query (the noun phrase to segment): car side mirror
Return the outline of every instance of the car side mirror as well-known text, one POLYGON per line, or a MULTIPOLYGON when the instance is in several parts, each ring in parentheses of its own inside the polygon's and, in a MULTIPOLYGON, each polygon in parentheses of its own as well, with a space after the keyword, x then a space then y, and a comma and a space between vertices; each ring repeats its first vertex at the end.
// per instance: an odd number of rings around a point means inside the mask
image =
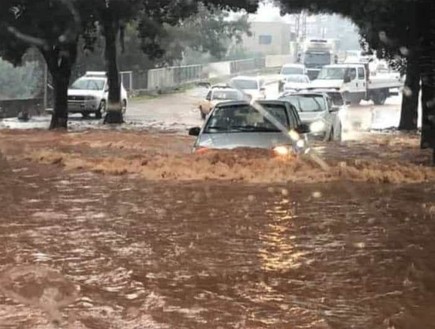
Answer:
POLYGON ((350 76, 345 76, 344 79, 344 83, 350 83, 352 81, 350 76))
POLYGON ((296 131, 297 132, 301 134, 305 134, 310 132, 310 127, 306 124, 302 124, 300 125, 295 129, 296 131))
POLYGON ((199 136, 201 129, 200 127, 194 127, 190 129, 189 130, 189 136, 199 136))
POLYGON ((265 87, 261 87, 260 90, 262 92, 266 91, 266 88, 265 87))

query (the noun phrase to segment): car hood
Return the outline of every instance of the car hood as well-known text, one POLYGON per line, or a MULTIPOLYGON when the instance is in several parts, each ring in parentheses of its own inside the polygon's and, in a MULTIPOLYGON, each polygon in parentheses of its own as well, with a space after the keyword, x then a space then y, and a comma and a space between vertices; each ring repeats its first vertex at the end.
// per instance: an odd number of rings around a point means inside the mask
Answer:
POLYGON ((240 133, 225 133, 207 134, 203 134, 198 138, 197 147, 204 147, 216 149, 224 149, 247 148, 256 148, 271 149, 276 146, 281 145, 292 145, 290 138, 285 136, 282 132, 272 132, 274 133, 264 132, 242 132, 240 133))
POLYGON ((325 118, 326 112, 299 112, 299 115, 302 122, 308 124, 321 120, 325 118))
POLYGON ((93 96, 100 97, 103 95, 103 91, 89 90, 84 90, 68 89, 68 96, 93 96))
POLYGON ((317 80, 313 80, 310 85, 310 89, 314 89, 329 88, 333 88, 340 89, 343 85, 343 80, 323 80, 315 79, 317 80))

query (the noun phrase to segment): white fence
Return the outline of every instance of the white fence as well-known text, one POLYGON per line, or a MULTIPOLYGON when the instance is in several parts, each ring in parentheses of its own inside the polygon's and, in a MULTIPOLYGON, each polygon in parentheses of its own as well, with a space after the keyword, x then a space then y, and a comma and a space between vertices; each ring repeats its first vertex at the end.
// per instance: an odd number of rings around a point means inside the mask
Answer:
POLYGON ((147 87, 148 90, 161 90, 173 88, 185 84, 207 79, 229 76, 237 74, 250 72, 267 68, 281 67, 283 64, 295 62, 293 56, 289 55, 275 55, 262 58, 255 58, 243 60, 220 62, 212 63, 205 65, 197 65, 170 67, 157 69, 148 70, 147 87))

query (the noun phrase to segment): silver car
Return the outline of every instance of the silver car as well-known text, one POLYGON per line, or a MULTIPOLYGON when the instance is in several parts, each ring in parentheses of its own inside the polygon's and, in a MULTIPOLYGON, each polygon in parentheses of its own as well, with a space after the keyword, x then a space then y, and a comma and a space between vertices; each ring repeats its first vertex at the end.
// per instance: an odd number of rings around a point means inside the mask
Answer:
POLYGON ((298 111, 302 122, 310 127, 310 132, 309 136, 327 141, 341 141, 342 137, 342 125, 341 118, 339 114, 341 107, 335 105, 330 96, 323 92, 290 92, 282 94, 279 99, 287 101, 294 105, 298 111))
POLYGON ((308 126, 302 124, 296 109, 289 102, 283 101, 257 101, 255 107, 249 103, 242 101, 235 101, 218 104, 209 115, 203 127, 197 127, 189 129, 189 135, 198 137, 192 150, 197 151, 211 149, 259 148, 272 150, 279 155, 285 155, 305 149, 305 135, 308 131, 308 126), (294 131, 292 139, 289 132, 294 131), (257 110, 259 106, 263 111, 257 110))

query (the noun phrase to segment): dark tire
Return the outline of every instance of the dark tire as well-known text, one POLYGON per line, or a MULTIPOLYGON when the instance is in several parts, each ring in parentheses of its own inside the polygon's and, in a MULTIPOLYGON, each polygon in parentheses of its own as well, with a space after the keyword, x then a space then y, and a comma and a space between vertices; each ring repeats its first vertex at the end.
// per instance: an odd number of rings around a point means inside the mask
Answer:
POLYGON ((106 111, 106 103, 103 99, 100 104, 100 105, 99 109, 95 112, 95 115, 97 119, 101 119, 103 115, 106 111))
POLYGON ((337 130, 338 130, 338 132, 337 137, 334 137, 334 134, 332 137, 334 141, 341 142, 342 140, 342 126, 340 123, 337 130))
POLYGON ((127 101, 124 99, 122 102, 122 114, 125 114, 127 109, 127 101))
POLYGON ((386 93, 382 91, 378 93, 375 93, 372 99, 375 105, 384 105, 386 101, 387 97, 386 93))

